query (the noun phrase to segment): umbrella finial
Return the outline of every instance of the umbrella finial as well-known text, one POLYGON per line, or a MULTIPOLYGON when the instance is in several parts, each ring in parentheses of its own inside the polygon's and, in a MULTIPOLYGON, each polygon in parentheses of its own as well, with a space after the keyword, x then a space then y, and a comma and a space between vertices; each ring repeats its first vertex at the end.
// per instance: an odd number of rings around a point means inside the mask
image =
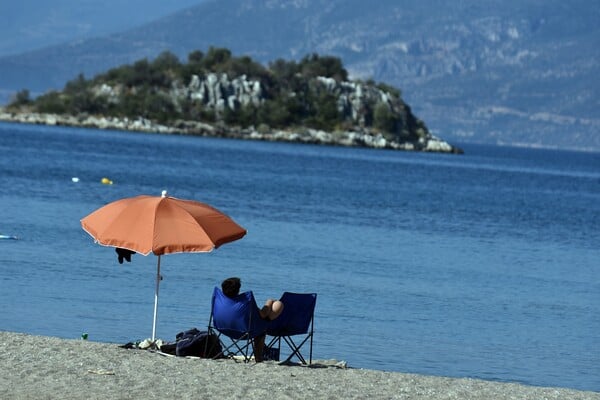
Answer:
POLYGON ((163 190, 161 194, 161 197, 167 197, 167 190, 163 190))

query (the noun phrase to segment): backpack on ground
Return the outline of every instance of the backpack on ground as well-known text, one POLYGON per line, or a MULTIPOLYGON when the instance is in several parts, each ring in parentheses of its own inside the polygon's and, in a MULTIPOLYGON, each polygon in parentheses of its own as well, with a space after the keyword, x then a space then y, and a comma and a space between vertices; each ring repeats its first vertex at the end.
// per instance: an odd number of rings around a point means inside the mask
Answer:
POLYGON ((210 334, 206 331, 200 331, 193 327, 192 329, 176 334, 176 345, 175 354, 178 356, 192 356, 206 358, 213 358, 220 354, 222 350, 218 337, 214 334, 210 334))

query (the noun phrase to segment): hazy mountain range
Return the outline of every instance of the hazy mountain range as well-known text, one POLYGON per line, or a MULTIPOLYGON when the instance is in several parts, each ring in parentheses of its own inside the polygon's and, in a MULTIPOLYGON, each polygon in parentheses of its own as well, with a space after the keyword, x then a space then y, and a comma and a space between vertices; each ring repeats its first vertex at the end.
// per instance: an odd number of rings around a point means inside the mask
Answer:
POLYGON ((101 0, 21 0, 17 1, 0 1, 0 56, 21 53, 67 42, 116 33, 154 20, 188 7, 200 4, 206 0, 101 0))
MULTIPOLYGON (((143 16, 159 10, 159 1, 130 1, 127 7, 113 0, 113 8, 103 12, 118 15, 109 31, 108 25, 102 25, 106 31, 90 29, 86 35, 73 33, 75 40, 27 52, 6 55, 8 46, 0 44, 0 88, 4 95, 26 87, 35 93, 53 88, 58 89, 80 72, 91 76, 110 67, 132 62, 143 57, 153 58, 162 51, 170 50, 184 59, 191 50, 206 50, 210 46, 227 47, 236 55, 247 55, 265 64, 278 58, 298 59, 312 52, 340 57, 353 78, 370 78, 399 87, 416 115, 425 121, 432 132, 448 140, 600 150, 600 23, 600 9, 596 0, 575 0, 568 2, 557 0, 465 0, 454 2, 434 0, 381 0, 370 2, 359 0, 215 0, 178 2, 169 9, 163 8, 166 16, 143 24, 143 16), (191 3, 199 4, 176 12, 191 3)), ((96 1, 71 1, 84 15, 96 1)), ((73 11, 66 18, 86 20, 73 11)))

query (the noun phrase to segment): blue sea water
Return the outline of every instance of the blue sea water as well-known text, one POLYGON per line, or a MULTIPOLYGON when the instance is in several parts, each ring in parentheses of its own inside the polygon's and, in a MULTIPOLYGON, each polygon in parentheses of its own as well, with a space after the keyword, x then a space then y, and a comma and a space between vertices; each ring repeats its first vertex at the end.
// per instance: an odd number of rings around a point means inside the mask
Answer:
POLYGON ((77 339, 85 331, 93 341, 123 343, 151 336, 156 257, 133 255, 132 262, 119 265, 113 249, 99 246, 81 229, 79 220, 102 205, 120 198, 144 194, 158 195, 165 189, 173 196, 203 201, 221 209, 249 231, 246 237, 210 253, 169 255, 162 258, 157 337, 172 341, 177 332, 193 327, 204 328, 208 322, 212 288, 228 276, 241 276, 245 290, 253 290, 259 302, 285 291, 317 292, 314 358, 345 360, 353 367, 457 377, 468 377, 600 391, 600 154, 467 145, 463 156, 199 138, 0 123, 1 234, 18 236, 20 240, 0 240, 0 329, 77 339), (104 176, 114 181, 113 186, 99 183, 104 176))

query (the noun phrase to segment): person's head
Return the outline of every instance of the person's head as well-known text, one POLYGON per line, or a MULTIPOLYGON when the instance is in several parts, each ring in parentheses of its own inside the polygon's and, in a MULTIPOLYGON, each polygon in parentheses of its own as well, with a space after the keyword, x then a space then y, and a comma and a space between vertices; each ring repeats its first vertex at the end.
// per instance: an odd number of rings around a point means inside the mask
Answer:
POLYGON ((228 297, 232 298, 238 295, 241 287, 241 282, 240 278, 235 277, 231 277, 224 280, 221 285, 223 293, 228 297))

